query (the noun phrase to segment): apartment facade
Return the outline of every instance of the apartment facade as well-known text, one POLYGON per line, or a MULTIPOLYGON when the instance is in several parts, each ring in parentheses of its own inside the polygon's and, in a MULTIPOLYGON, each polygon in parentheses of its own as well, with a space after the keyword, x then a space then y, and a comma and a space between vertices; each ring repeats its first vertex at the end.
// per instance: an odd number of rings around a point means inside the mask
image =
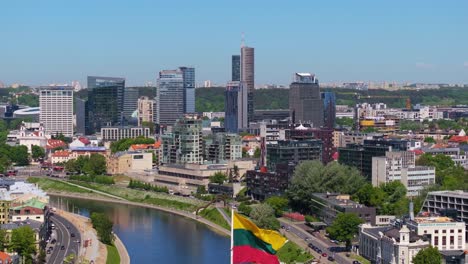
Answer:
POLYGON ((45 132, 52 135, 61 134, 67 137, 73 137, 73 87, 69 86, 48 86, 39 88, 39 104, 41 109, 40 114, 40 121, 44 126, 45 132))

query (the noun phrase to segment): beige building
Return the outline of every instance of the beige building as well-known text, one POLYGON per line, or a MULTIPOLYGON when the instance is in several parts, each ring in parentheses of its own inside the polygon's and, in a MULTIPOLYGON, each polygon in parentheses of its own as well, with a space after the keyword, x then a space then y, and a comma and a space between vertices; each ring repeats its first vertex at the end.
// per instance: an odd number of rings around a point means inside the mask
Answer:
POLYGON ((143 121, 144 122, 154 122, 154 107, 155 101, 150 99, 147 97, 140 97, 138 100, 138 126, 142 126, 143 121))
POLYGON ((143 172, 146 170, 151 170, 152 168, 153 153, 147 152, 119 152, 107 158, 107 172, 110 174, 124 174, 128 172, 143 172))
POLYGON ((171 164, 160 166, 159 171, 154 178, 157 185, 168 187, 169 190, 185 194, 189 194, 192 192, 196 192, 198 186, 203 186, 208 189, 209 178, 217 172, 227 173, 225 174, 228 175, 228 171, 235 166, 237 166, 239 170, 239 175, 241 176, 245 174, 247 170, 251 170, 255 167, 255 163, 251 160, 237 160, 235 161, 230 161, 225 164, 171 164))

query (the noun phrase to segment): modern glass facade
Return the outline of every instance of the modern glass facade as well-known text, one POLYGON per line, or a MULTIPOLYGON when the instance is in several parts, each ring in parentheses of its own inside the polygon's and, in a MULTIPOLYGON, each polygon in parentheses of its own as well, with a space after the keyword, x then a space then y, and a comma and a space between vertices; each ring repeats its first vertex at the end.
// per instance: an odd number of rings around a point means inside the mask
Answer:
POLYGON ((255 66, 254 53, 254 48, 250 47, 241 47, 241 54, 240 59, 241 57, 240 70, 241 74, 240 78, 242 82, 244 82, 247 88, 248 92, 247 98, 248 102, 247 108, 248 114, 248 124, 254 120, 254 98, 253 92, 255 88, 254 71, 255 66))
POLYGON ((324 116, 324 126, 327 128, 334 128, 335 124, 336 114, 336 102, 335 93, 331 92, 322 92, 321 95, 323 104, 324 116))
POLYGON ((138 106, 139 90, 136 88, 125 88, 124 93, 124 102, 123 109, 125 121, 125 124, 129 124, 134 125, 137 123, 137 119, 132 119, 132 114, 136 111, 138 106))
POLYGON ((184 113, 194 113, 195 111, 195 69, 192 67, 179 67, 179 70, 182 71, 184 87, 184 113))
POLYGON ((247 90, 243 82, 230 82, 226 85, 225 98, 225 120, 224 124, 226 132, 237 133, 239 129, 248 127, 248 121, 247 102, 248 104, 247 95, 248 97, 247 90))
POLYGON ((232 77, 231 81, 240 81, 240 61, 240 55, 232 55, 232 77))
POLYGON ((88 117, 88 101, 84 99, 79 98, 75 98, 75 106, 76 126, 76 133, 84 135, 86 135, 90 134, 89 132, 89 128, 86 126, 89 124, 88 117))
POLYGON ((285 141, 280 141, 276 144, 267 144, 267 166, 269 170, 273 171, 278 164, 287 164, 292 163, 297 164, 301 161, 312 160, 322 160, 322 140, 283 140, 285 141))
POLYGON ((164 70, 159 73, 159 77, 157 81, 157 93, 156 97, 157 103, 156 120, 158 124, 163 125, 174 125, 177 119, 182 118, 184 111, 184 90, 183 73, 178 70, 164 70))
POLYGON ((313 74, 307 73, 295 73, 295 81, 290 85, 289 94, 289 104, 290 114, 293 124, 305 123, 311 124, 317 128, 323 126, 323 103, 322 103, 318 81, 313 74))
POLYGON ((88 119, 90 132, 93 133, 100 130, 102 127, 120 124, 124 114, 123 111, 124 99, 125 79, 123 78, 104 77, 88 76, 88 119))

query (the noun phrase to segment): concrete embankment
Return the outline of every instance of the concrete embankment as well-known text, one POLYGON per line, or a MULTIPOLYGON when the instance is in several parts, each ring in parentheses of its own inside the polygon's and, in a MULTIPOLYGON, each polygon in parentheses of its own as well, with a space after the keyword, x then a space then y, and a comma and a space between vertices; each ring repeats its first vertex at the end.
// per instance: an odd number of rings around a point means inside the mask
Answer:
POLYGON ((168 208, 155 205, 133 202, 126 200, 119 200, 111 198, 90 197, 83 194, 60 193, 58 192, 48 192, 49 195, 56 196, 72 198, 99 201, 116 203, 142 207, 154 209, 174 214, 186 217, 202 223, 208 226, 218 233, 226 236, 230 236, 230 231, 201 217, 189 212, 168 208))

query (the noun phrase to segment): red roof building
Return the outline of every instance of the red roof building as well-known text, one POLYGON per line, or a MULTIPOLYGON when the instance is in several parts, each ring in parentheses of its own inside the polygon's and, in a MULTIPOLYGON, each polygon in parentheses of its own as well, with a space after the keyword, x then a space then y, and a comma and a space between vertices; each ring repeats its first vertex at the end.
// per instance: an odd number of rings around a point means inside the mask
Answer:
POLYGON ((67 145, 64 141, 55 139, 48 139, 46 148, 49 150, 61 147, 66 149, 67 145))
POLYGON ((11 256, 4 252, 1 252, 0 250, 0 263, 5 264, 12 264, 13 262, 11 256))
POLYGON ((134 144, 130 146, 129 150, 131 151, 144 150, 148 150, 159 149, 161 145, 161 141, 158 141, 153 144, 134 144))
POLYGON ((449 142, 460 143, 468 143, 468 136, 452 136, 449 140, 449 142))

